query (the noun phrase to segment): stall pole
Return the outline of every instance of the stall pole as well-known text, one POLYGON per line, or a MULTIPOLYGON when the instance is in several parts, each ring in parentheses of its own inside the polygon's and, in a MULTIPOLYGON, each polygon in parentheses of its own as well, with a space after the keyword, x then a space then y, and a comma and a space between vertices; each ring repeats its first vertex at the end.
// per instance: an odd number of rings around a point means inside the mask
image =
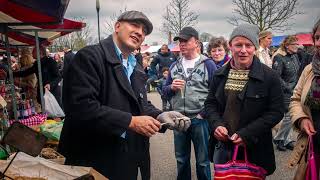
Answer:
POLYGON ((98 42, 100 42, 100 22, 99 18, 100 4, 99 0, 96 0, 96 9, 97 13, 98 27, 98 42))
POLYGON ((17 106, 15 92, 15 88, 14 84, 13 73, 11 67, 11 56, 9 44, 8 31, 6 31, 5 35, 5 39, 6 43, 5 44, 7 53, 8 67, 10 84, 10 89, 12 97, 12 101, 14 117, 15 120, 18 120, 17 113, 17 106))
POLYGON ((41 104, 41 109, 42 113, 45 113, 45 104, 43 96, 43 90, 42 73, 41 69, 40 54, 40 49, 39 44, 38 31, 35 31, 36 48, 37 61, 38 69, 38 74, 39 80, 38 78, 40 92, 41 104))

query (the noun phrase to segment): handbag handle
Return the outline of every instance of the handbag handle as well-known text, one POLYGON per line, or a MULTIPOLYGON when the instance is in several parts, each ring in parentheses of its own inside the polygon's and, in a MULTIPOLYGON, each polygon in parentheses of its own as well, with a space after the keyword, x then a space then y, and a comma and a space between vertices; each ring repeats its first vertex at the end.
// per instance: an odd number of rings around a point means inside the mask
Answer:
POLYGON ((308 151, 308 158, 310 159, 314 153, 314 147, 313 143, 312 136, 309 136, 308 139, 309 143, 307 144, 309 144, 308 151))
MULTIPOLYGON (((236 161, 237 159, 238 151, 239 149, 239 145, 235 145, 233 156, 232 161, 236 161)), ((245 162, 248 163, 247 156, 247 152, 246 147, 247 146, 243 145, 244 148, 245 162)))

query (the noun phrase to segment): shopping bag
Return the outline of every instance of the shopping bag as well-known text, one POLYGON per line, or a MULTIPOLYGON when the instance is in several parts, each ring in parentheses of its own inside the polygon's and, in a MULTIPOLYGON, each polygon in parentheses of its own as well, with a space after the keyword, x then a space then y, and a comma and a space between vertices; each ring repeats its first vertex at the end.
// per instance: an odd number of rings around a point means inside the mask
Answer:
POLYGON ((44 96, 45 106, 45 110, 47 113, 49 118, 50 117, 64 117, 65 115, 63 111, 59 105, 53 94, 47 89, 46 88, 44 96))
POLYGON ((308 157, 306 173, 306 180, 320 180, 318 179, 319 173, 319 164, 316 163, 320 163, 320 158, 315 155, 314 150, 312 136, 309 136, 309 140, 308 157))
POLYGON ((244 145, 245 160, 237 160, 237 156, 239 147, 240 146, 236 145, 234 151, 233 155, 232 160, 228 162, 225 164, 215 164, 214 167, 214 179, 221 179, 226 180, 224 179, 233 180, 264 180, 267 173, 263 168, 249 162, 248 163, 247 156, 246 148, 244 145))

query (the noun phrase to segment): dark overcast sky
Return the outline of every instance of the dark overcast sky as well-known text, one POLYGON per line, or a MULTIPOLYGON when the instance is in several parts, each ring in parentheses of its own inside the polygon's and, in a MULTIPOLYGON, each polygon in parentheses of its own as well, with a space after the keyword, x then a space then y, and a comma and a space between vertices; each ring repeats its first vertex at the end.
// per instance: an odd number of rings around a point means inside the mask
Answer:
MULTIPOLYGON (((166 5, 169 4, 170 0, 100 0, 100 20, 101 34, 106 36, 106 31, 104 25, 103 25, 106 20, 111 15, 118 12, 125 7, 129 10, 138 10, 144 12, 152 22, 154 27, 152 34, 146 37, 145 43, 159 42, 160 44, 167 42, 165 35, 159 31, 162 23, 162 16, 165 10, 166 5)), ((190 9, 201 15, 199 17, 198 24, 194 27, 201 32, 207 32, 215 36, 223 36, 228 37, 234 27, 225 20, 232 15, 233 6, 230 0, 191 0, 190 9)), ((301 15, 295 16, 292 22, 296 23, 292 27, 290 31, 281 33, 275 31, 275 34, 293 34, 299 32, 309 32, 316 20, 316 19, 320 17, 320 0, 299 0, 300 4, 298 10, 299 10, 305 13, 301 15)), ((69 18, 76 17, 85 17, 93 30, 92 31, 93 36, 97 36, 97 18, 95 6, 96 2, 95 0, 71 0, 68 7, 65 17, 69 18)))

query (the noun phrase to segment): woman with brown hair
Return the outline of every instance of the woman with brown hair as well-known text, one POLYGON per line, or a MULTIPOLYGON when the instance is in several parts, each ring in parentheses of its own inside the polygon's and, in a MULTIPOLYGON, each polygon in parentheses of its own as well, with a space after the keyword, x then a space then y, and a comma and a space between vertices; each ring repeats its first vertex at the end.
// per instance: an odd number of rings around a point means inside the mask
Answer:
MULTIPOLYGON (((320 18, 313 28, 312 37, 314 44, 316 50, 312 60, 312 63, 305 67, 303 71, 296 87, 295 87, 289 108, 292 119, 293 127, 300 132, 299 134, 297 142, 289 162, 289 166, 293 167, 297 164, 299 164, 298 168, 295 175, 295 179, 306 179, 307 153, 308 155, 307 147, 311 144, 308 144, 308 136, 312 136, 313 140, 313 145, 315 154, 319 157, 320 153, 320 133, 319 135, 320 127, 320 18)), ((318 161, 318 174, 320 166, 318 161)))
POLYGON ((274 139, 274 143, 276 144, 278 150, 282 151, 286 151, 287 149, 292 150, 294 146, 291 137, 292 132, 291 129, 291 120, 288 111, 288 109, 293 90, 296 85, 299 78, 298 74, 300 66, 300 62, 297 55, 298 45, 298 39, 294 36, 287 36, 282 43, 280 47, 277 51, 273 56, 273 64, 272 68, 279 74, 283 92, 284 94, 284 102, 285 114, 280 127, 274 139))
POLYGON ((222 37, 213 37, 210 41, 208 45, 207 52, 209 56, 215 62, 216 66, 218 69, 220 68, 228 62, 229 62, 230 59, 228 55, 229 51, 229 49, 227 41, 222 37))

